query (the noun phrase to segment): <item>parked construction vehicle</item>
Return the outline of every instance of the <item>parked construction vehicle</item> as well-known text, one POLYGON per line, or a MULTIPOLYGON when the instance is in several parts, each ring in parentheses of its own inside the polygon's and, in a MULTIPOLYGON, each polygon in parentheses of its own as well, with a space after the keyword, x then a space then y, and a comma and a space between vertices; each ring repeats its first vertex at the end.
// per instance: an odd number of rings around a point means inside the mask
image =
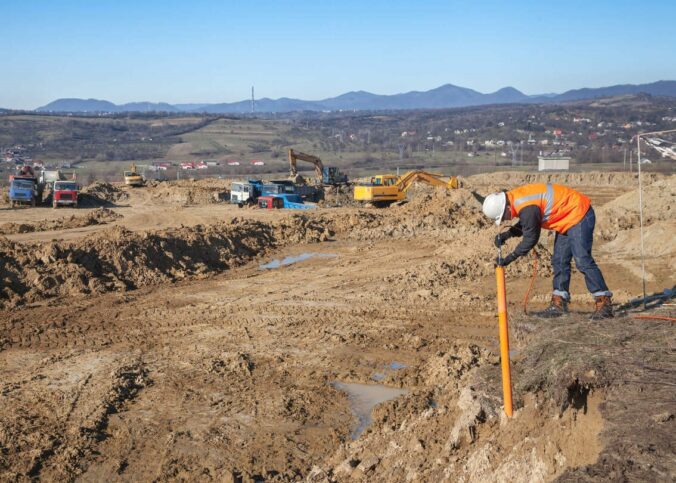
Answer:
POLYGON ((257 201, 258 207, 264 209, 313 209, 317 207, 317 205, 312 203, 305 203, 299 195, 295 194, 279 194, 277 195, 270 195, 260 196, 257 201))
POLYGON ((329 185, 333 186, 342 184, 346 184, 348 180, 346 175, 341 173, 337 167, 332 167, 324 166, 320 158, 316 156, 288 149, 288 156, 290 168, 290 177, 295 180, 298 180, 297 160, 305 161, 313 164, 315 168, 315 173, 316 179, 324 185, 329 185))
POLYGON ((46 188, 51 188, 55 181, 62 181, 66 180, 65 176, 63 172, 59 170, 42 170, 38 178, 38 182, 46 188))
POLYGON ((24 204, 28 204, 34 207, 42 203, 42 197, 44 188, 44 184, 39 183, 32 166, 25 165, 17 170, 17 174, 10 175, 9 179, 10 183, 8 196, 11 207, 24 204))
POLYGON ((258 197, 262 194, 261 189, 263 182, 260 180, 249 180, 246 182, 233 182, 231 185, 230 195, 231 193, 230 203, 236 204, 240 207, 246 205, 250 205, 255 203, 258 197))
POLYGON ((74 208, 78 208, 78 203, 79 185, 74 181, 54 181, 52 189, 52 207, 55 209, 60 206, 70 206, 74 208))
POLYGON ((135 187, 144 186, 145 181, 142 175, 138 173, 136 165, 132 163, 129 170, 124 172, 124 177, 125 185, 135 187))
POLYGON ((413 183, 420 181, 433 186, 441 186, 451 190, 459 187, 459 183, 457 177, 445 177, 441 174, 431 173, 419 170, 413 170, 401 176, 391 175, 378 175, 371 177, 370 181, 356 185, 354 189, 354 200, 371 203, 377 206, 386 206, 392 203, 401 201, 405 199, 407 190, 411 187, 413 183))
POLYGON ((37 181, 34 176, 10 176, 9 199, 11 208, 12 207, 23 204, 28 204, 34 207, 41 202, 41 193, 39 193, 37 181))
POLYGON ((230 202, 239 206, 250 205, 256 204, 258 198, 267 195, 296 195, 302 200, 318 201, 322 198, 323 190, 319 187, 301 184, 297 184, 290 180, 275 180, 267 182, 260 180, 249 180, 246 182, 233 182, 231 186, 230 197, 230 202))

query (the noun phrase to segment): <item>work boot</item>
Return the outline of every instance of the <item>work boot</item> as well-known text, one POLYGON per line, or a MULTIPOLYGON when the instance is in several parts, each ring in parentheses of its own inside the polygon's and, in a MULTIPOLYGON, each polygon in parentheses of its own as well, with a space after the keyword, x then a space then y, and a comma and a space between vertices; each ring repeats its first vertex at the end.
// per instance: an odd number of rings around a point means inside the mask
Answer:
POLYGON ((551 302, 549 307, 543 311, 539 312, 534 315, 544 318, 552 318, 559 317, 568 313, 568 300, 558 295, 552 295, 551 302))
POLYGON ((614 316, 612 305, 612 300, 610 296, 599 296, 595 298, 595 309, 594 313, 590 317, 591 320, 597 320, 609 318, 613 318, 614 316))

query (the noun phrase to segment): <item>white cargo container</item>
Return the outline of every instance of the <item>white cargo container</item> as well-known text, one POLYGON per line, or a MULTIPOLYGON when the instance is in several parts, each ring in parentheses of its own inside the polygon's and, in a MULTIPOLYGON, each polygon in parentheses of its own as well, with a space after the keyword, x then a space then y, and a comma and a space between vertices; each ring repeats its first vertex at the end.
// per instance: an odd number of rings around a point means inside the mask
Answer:
POLYGON ((570 166, 570 157, 549 157, 539 156, 538 159, 538 171, 561 170, 569 170, 570 166))

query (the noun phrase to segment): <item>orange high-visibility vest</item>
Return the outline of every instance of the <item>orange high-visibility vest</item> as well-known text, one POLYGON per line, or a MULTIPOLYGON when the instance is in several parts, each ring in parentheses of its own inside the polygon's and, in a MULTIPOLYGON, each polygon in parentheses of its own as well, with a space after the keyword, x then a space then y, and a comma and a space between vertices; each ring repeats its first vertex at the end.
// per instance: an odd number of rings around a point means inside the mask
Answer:
POLYGON ((568 187, 555 184, 536 183, 522 186, 506 192, 513 218, 518 215, 522 209, 528 206, 535 205, 540 208, 543 218, 542 227, 564 234, 573 226, 581 221, 591 205, 590 198, 568 187))

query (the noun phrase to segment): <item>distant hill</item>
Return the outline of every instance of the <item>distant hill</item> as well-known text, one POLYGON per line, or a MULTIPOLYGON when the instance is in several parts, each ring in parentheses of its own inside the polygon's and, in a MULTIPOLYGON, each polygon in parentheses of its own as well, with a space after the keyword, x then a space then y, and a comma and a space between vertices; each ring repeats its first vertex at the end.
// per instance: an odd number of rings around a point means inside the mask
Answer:
POLYGON ((178 110, 183 112, 194 111, 198 110, 210 104, 200 103, 190 103, 188 104, 174 104, 174 105, 178 110))
POLYGON ((129 103, 117 106, 119 112, 181 112, 177 107, 167 103, 135 102, 137 103, 129 103))
POLYGON ((64 98, 54 101, 42 107, 37 108, 36 111, 41 112, 118 112, 118 106, 108 101, 102 100, 92 99, 64 98))
MULTIPOLYGON (((255 112, 286 112, 310 110, 312 111, 323 110, 315 101, 306 101, 287 98, 273 99, 263 98, 255 101, 255 112)), ((233 103, 209 104, 205 105, 200 108, 192 110, 191 112, 218 113, 238 113, 242 114, 251 112, 251 100, 246 100, 233 103)))
POLYGON ((628 84, 597 88, 587 88, 571 90, 559 95, 548 98, 548 100, 558 102, 581 100, 630 94, 646 93, 655 96, 676 97, 676 81, 660 81, 648 84, 634 85, 628 84))
POLYGON ((66 98, 59 99, 37 109, 38 112, 66 112, 99 113, 110 112, 108 113, 127 112, 180 112, 179 108, 167 103, 137 102, 118 105, 105 100, 89 99, 66 98))
MULTIPOLYGON (((506 87, 492 93, 484 94, 468 88, 448 84, 426 91, 413 91, 391 95, 380 95, 362 91, 349 92, 336 97, 315 101, 311 101, 287 98, 274 99, 264 98, 255 101, 255 111, 264 113, 302 111, 371 110, 391 110, 451 108, 497 104, 526 103, 555 103, 631 94, 644 93, 656 96, 676 97, 676 81, 659 81, 654 83, 637 85, 628 84, 597 88, 587 88, 572 90, 559 94, 548 94, 529 96, 512 87, 506 87)), ((236 113, 242 114, 251 112, 251 100, 228 103, 202 104, 176 104, 139 102, 117 105, 104 100, 88 99, 59 99, 37 109, 38 112, 102 113, 137 112, 153 112, 236 113)))

